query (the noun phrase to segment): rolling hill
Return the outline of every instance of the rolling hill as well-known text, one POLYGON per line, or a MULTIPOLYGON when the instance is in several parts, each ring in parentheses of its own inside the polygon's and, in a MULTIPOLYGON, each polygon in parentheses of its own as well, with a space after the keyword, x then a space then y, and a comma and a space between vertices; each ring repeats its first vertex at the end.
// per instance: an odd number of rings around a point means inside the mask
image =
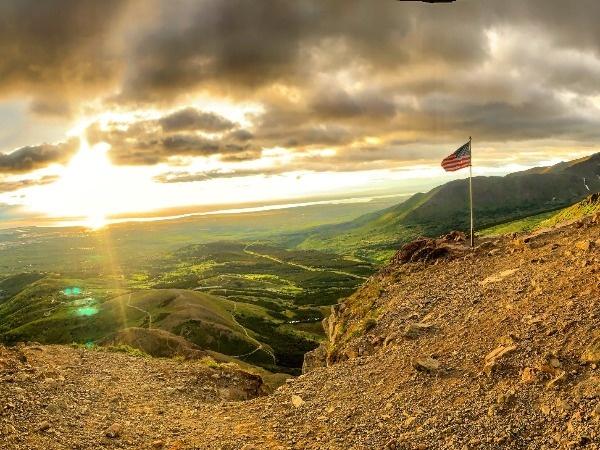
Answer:
MULTIPOLYGON (((302 249, 317 249, 343 254, 349 254, 380 263, 386 261, 398 246, 421 235, 435 236, 454 229, 467 230, 469 225, 468 179, 453 181, 437 187, 426 193, 418 193, 402 203, 380 211, 362 216, 355 220, 336 225, 331 225, 315 228, 305 233, 297 246, 302 249)), ((547 167, 535 168, 501 177, 474 177, 473 181, 476 227, 480 229, 505 222, 566 207, 582 199, 591 193, 600 191, 600 152, 588 157, 547 167)))
MULTIPOLYGON (((31 284, 0 306, 0 332, 5 342, 36 341, 47 343, 95 342, 122 330, 137 327, 162 330, 177 335, 183 335, 190 342, 202 348, 232 355, 248 353, 264 346, 247 332, 245 328, 237 323, 231 312, 227 301, 204 293, 182 290, 148 290, 126 293, 107 299, 99 298, 93 290, 86 288, 75 294, 65 293, 64 280, 48 277, 31 284)), ((263 356, 268 360, 269 354, 263 356)))

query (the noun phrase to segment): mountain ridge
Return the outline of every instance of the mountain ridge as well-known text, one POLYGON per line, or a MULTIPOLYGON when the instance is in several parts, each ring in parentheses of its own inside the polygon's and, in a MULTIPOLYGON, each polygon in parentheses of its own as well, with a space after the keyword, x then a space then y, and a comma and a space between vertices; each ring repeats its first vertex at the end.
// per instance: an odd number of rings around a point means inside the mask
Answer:
MULTIPOLYGON (((404 202, 381 211, 368 214, 342 224, 319 227, 306 233, 305 238, 297 246, 302 249, 318 248, 340 253, 347 252, 382 263, 392 256, 391 247, 410 241, 421 235, 436 236, 455 229, 469 231, 468 179, 450 181, 425 193, 417 193, 404 202), (381 249, 386 249, 379 255, 381 249)), ((536 168, 499 177, 489 177, 477 176, 473 178, 474 202, 476 229, 480 229, 504 222, 568 206, 582 199, 592 192, 600 191, 600 152, 586 157, 544 168, 536 168)))

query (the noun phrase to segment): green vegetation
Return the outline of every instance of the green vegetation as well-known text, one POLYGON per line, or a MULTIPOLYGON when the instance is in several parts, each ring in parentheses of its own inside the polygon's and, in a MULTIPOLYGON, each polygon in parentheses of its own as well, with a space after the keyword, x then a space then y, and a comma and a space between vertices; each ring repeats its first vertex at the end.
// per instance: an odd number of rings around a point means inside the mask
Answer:
POLYGON ((593 194, 580 202, 566 208, 555 211, 535 215, 482 230, 481 235, 486 236, 493 236, 517 232, 530 232, 541 228, 552 227, 562 222, 577 220, 589 215, 600 213, 600 194, 593 194))
POLYGON ((114 345, 110 346, 102 347, 105 351, 115 353, 124 353, 136 357, 149 357, 148 354, 136 348, 126 345, 121 344, 119 345, 114 345))
MULTIPOLYGON (((208 351, 218 362, 232 361, 275 371, 298 372, 304 353, 316 347, 323 338, 321 322, 333 304, 351 295, 347 306, 362 320, 338 324, 336 342, 343 342, 348 336, 367 333, 377 325, 378 313, 375 303, 382 289, 375 283, 353 295, 357 288, 404 243, 422 235, 435 235, 467 227, 468 213, 466 180, 451 182, 425 193, 416 194, 402 203, 374 212, 374 206, 332 205, 243 214, 199 217, 161 222, 124 224, 93 232, 72 228, 30 228, 0 231, 0 340, 10 343, 27 340, 48 343, 78 343, 89 347, 100 343, 131 353, 132 349, 155 356, 190 355, 208 351)), ((551 213, 586 196, 588 189, 600 189, 600 180, 595 175, 600 154, 586 159, 504 177, 475 177, 477 226, 490 226, 481 234, 488 235, 533 229, 598 211, 597 196, 588 202, 551 213)))
POLYGON ((547 219, 555 215, 555 211, 552 211, 534 215, 506 223, 487 228, 477 233, 483 237, 496 236, 518 232, 529 232, 536 229, 547 219))
MULTIPOLYGON (((14 286, 12 293, 23 288, 0 304, 0 335, 5 342, 33 340, 47 343, 100 342, 122 330, 131 329, 146 329, 161 330, 181 337, 200 348, 232 356, 273 370, 295 372, 301 366, 304 353, 318 345, 324 334, 320 323, 328 306, 349 294, 374 270, 369 264, 315 251, 288 250, 269 244, 247 244, 236 242, 215 242, 184 247, 169 254, 138 262, 119 275, 76 278, 55 274, 37 274, 34 278, 16 274, 3 280, 4 286, 14 286)), ((137 347, 157 349, 159 335, 142 336, 138 334, 137 347)), ((135 341, 126 341, 126 345, 135 346, 135 341)))
POLYGON ((600 214, 600 193, 597 193, 590 196, 578 203, 562 210, 540 223, 540 227, 549 227, 557 225, 558 223, 581 219, 583 217, 595 214, 600 214))

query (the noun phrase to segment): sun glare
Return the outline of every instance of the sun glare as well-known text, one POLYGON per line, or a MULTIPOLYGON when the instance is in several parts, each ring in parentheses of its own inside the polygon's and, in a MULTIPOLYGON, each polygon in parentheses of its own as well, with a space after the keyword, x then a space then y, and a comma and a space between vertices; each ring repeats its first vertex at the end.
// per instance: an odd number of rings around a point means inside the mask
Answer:
POLYGON ((88 216, 84 222, 84 225, 91 230, 95 230, 99 229, 103 227, 107 224, 106 216, 105 215, 100 213, 100 214, 88 216))
POLYGON ((89 146, 88 141, 81 137, 81 146, 79 151, 69 164, 62 178, 66 188, 84 218, 84 224, 91 229, 97 229, 103 227, 106 223, 106 217, 109 212, 106 197, 106 184, 110 181, 112 167, 106 155, 107 146, 103 145, 89 146))
POLYGON ((60 174, 59 180, 51 186, 48 186, 34 197, 32 206, 34 210, 43 211, 51 217, 60 217, 71 218, 91 229, 97 229, 103 227, 106 223, 106 218, 112 211, 112 201, 111 180, 114 176, 114 168, 111 164, 106 154, 108 146, 104 144, 99 144, 91 147, 85 138, 80 137, 80 149, 60 174))

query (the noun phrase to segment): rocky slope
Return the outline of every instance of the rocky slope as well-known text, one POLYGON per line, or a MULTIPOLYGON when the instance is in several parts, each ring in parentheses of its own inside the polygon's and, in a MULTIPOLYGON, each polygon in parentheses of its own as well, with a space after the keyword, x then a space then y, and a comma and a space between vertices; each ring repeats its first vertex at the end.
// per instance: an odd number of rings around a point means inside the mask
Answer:
POLYGON ((0 441, 15 449, 165 448, 170 449, 532 449, 600 449, 600 217, 596 215, 562 227, 483 242, 472 252, 456 233, 439 240, 426 239, 404 248, 384 270, 369 279, 358 292, 337 308, 327 323, 329 342, 307 357, 307 373, 284 384, 269 396, 261 396, 260 381, 231 367, 209 367, 199 362, 142 358, 62 347, 28 346, 0 350, 0 441))

